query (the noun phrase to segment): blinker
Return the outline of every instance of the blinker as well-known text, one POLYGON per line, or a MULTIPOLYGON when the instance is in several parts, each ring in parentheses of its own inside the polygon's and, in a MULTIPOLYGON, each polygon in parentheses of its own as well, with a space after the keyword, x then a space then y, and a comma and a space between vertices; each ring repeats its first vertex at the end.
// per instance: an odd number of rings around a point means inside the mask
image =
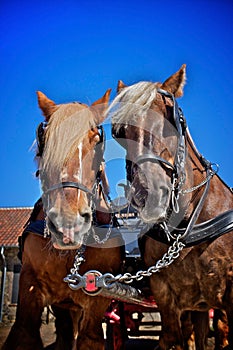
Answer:
POLYGON ((40 157, 42 156, 44 150, 45 138, 44 136, 45 130, 47 126, 47 122, 41 122, 38 126, 36 130, 36 138, 38 149, 37 156, 40 157))

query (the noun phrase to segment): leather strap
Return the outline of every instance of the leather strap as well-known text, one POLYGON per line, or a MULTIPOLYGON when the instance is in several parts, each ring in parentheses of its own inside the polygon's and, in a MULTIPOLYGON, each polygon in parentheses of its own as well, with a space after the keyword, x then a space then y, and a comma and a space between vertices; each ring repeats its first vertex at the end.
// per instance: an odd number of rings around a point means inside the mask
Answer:
POLYGON ((187 246, 191 246, 202 243, 208 240, 213 240, 226 233, 230 232, 233 228, 233 210, 229 210, 229 211, 223 213, 212 219, 199 224, 195 225, 192 231, 188 236, 184 238, 184 242, 187 246))
POLYGON ((155 163, 161 163, 163 166, 163 164, 167 167, 173 170, 174 171, 176 171, 175 168, 171 163, 164 159, 156 155, 151 153, 146 153, 148 154, 139 155, 141 156, 137 157, 134 163, 136 164, 140 164, 149 161, 155 163))
MULTIPOLYGON (((198 203, 194 210, 187 226, 184 231, 183 236, 182 234, 182 239, 189 236, 195 226, 195 224, 200 214, 204 204, 206 198, 209 190, 210 184, 210 179, 206 184, 204 190, 203 194, 202 194, 201 198, 198 203)), ((207 179, 212 172, 212 169, 208 168, 207 171, 207 179)))
MULTIPOLYGON (((216 239, 224 234, 228 233, 233 230, 233 210, 229 210, 221 214, 214 218, 199 224, 194 225, 191 232, 186 236, 182 239, 182 243, 184 243, 186 248, 190 247, 209 241, 216 239)), ((168 241, 166 235, 163 230, 160 226, 153 226, 153 228, 148 231, 146 235, 153 239, 161 242, 168 245, 171 245, 171 242, 168 241), (154 234, 156 229, 156 235, 154 234)), ((173 234, 181 234, 181 235, 185 233, 186 228, 182 229, 175 231, 174 229, 173 234)))
POLYGON ((43 193, 46 194, 50 193, 50 192, 58 189, 67 188, 76 188, 88 193, 92 195, 92 196, 94 195, 92 191, 90 190, 85 186, 77 182, 76 182, 66 181, 68 182, 63 182, 56 184, 52 186, 47 190, 43 193))

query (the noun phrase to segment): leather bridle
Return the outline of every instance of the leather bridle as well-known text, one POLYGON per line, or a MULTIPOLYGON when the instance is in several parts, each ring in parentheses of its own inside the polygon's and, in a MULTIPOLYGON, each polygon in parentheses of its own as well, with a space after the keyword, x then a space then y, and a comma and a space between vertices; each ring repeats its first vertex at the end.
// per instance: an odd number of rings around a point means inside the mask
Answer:
POLYGON ((175 158, 174 165, 170 162, 159 156, 153 153, 148 153, 138 156, 134 162, 134 164, 141 164, 148 161, 153 163, 157 163, 164 166, 172 171, 172 181, 176 183, 177 190, 182 186, 185 180, 185 157, 186 159, 185 144, 186 122, 181 108, 179 108, 174 95, 164 90, 158 88, 157 91, 159 93, 163 96, 171 99, 173 103, 173 121, 176 128, 178 134, 177 149, 175 158))
MULTIPOLYGON (((171 177, 172 187, 171 204, 174 212, 178 214, 179 210, 178 200, 181 192, 185 193, 187 191, 182 191, 181 189, 186 179, 185 167, 186 155, 186 147, 185 145, 186 137, 190 138, 189 132, 187 127, 185 118, 181 109, 178 105, 174 95, 158 87, 157 92, 161 94, 163 98, 167 97, 171 99, 173 104, 173 123, 177 131, 178 135, 176 155, 175 154, 174 164, 163 158, 151 152, 140 155, 133 161, 128 161, 126 168, 127 172, 127 178, 132 180, 132 172, 135 165, 139 165, 147 162, 158 163, 167 170, 168 168, 172 173, 171 177)), ((205 159, 197 150, 194 144, 191 143, 191 147, 204 168, 206 172, 206 179, 200 184, 194 187, 195 189, 205 185, 205 187, 201 197, 191 217, 187 227, 182 234, 182 239, 184 239, 192 230, 203 206, 206 197, 208 192, 210 180, 217 171, 213 170, 212 164, 205 159)), ((174 239, 168 229, 165 221, 164 223, 160 224, 166 234, 168 241, 170 241, 170 238, 174 239)), ((115 134, 113 127, 113 135, 116 140, 123 135, 115 134)), ((131 190, 130 188, 128 192, 130 194, 131 190)))
MULTIPOLYGON (((59 189, 68 188, 75 188, 82 191, 87 193, 93 197, 96 193, 95 192, 96 185, 99 180, 99 172, 98 170, 96 176, 96 180, 95 182, 92 190, 91 190, 81 183, 80 182, 66 181, 58 183, 53 185, 45 191, 44 191, 43 195, 48 195, 52 192, 59 189)), ((37 155, 38 157, 42 157, 44 149, 45 141, 45 131, 47 126, 47 122, 41 122, 38 126, 36 132, 36 137, 38 149, 37 155)), ((100 139, 98 143, 96 144, 102 144, 101 153, 102 161, 103 159, 105 144, 105 139, 104 130, 102 126, 97 126, 97 127, 100 132, 100 139)))

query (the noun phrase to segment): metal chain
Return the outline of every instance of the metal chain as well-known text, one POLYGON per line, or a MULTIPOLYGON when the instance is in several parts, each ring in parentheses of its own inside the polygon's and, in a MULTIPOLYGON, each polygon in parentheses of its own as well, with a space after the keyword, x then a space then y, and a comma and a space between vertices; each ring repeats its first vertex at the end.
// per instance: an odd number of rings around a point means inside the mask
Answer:
MULTIPOLYGON (((93 237, 96 243, 100 244, 104 244, 109 238, 110 237, 113 226, 113 213, 111 216, 111 221, 110 221, 108 230, 105 236, 102 240, 100 238, 96 233, 93 227, 93 230, 92 228, 93 237)), ((101 186, 103 196, 106 204, 111 213, 113 212, 112 203, 111 205, 111 200, 110 196, 105 193, 103 186, 101 186)), ((96 182, 94 187, 93 188, 94 198, 98 197, 97 196, 97 193, 98 187, 101 181, 100 177, 99 175, 96 179, 96 182)), ((92 205, 92 210, 96 210, 96 206, 94 202, 92 205)))
POLYGON ((70 273, 73 275, 77 275, 79 271, 79 268, 83 261, 84 262, 85 260, 84 255, 86 247, 87 246, 83 246, 78 250, 77 250, 74 260, 74 264, 72 268, 70 269, 70 273))
POLYGON ((178 235, 173 243, 169 248, 167 252, 163 255, 162 259, 158 260, 155 265, 152 266, 147 269, 149 270, 144 271, 140 270, 134 275, 130 274, 132 273, 127 273, 113 277, 107 280, 110 285, 113 281, 114 282, 120 281, 118 282, 132 283, 134 279, 135 280, 138 281, 144 278, 145 277, 149 277, 153 274, 158 272, 163 268, 169 266, 174 260, 178 258, 185 245, 180 241, 181 235, 178 235))
POLYGON ((192 192, 206 184, 216 173, 217 175, 218 169, 218 164, 212 163, 211 164, 211 168, 212 166, 213 165, 214 165, 216 166, 216 170, 212 169, 212 167, 209 175, 209 176, 206 177, 202 182, 195 186, 189 189, 184 190, 180 190, 180 193, 184 195, 185 194, 191 193, 192 192))
MULTIPOLYGON (((158 260, 155 265, 151 266, 146 271, 139 270, 134 276, 130 273, 126 273, 122 275, 115 276, 109 273, 101 274, 100 272, 99 283, 99 287, 101 283, 101 288, 108 288, 117 282, 129 284, 133 282, 134 280, 139 281, 145 277, 149 277, 153 274, 158 272, 162 269, 170 265, 174 260, 178 258, 185 245, 180 241, 181 235, 178 235, 173 243, 169 248, 167 252, 163 255, 162 259, 158 260)), ((84 276, 79 275, 79 268, 81 263, 85 261, 84 255, 85 247, 83 247, 77 251, 74 262, 74 266, 70 269, 70 274, 65 277, 64 281, 68 283, 70 288, 75 290, 84 287, 86 282, 84 276)))
POLYGON ((100 238, 95 232, 94 228, 92 229, 93 233, 93 237, 96 243, 100 244, 104 244, 109 238, 112 231, 113 223, 113 221, 111 217, 111 222, 109 224, 108 230, 105 236, 102 240, 100 238))

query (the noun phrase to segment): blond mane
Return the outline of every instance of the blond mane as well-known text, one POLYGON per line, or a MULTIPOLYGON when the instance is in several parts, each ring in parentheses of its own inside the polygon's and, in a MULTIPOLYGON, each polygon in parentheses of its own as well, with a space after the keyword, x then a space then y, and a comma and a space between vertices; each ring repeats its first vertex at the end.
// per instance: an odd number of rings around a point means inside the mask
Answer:
POLYGON ((123 88, 121 92, 114 99, 108 109, 107 113, 111 114, 112 123, 116 131, 119 131, 120 125, 125 124, 136 123, 138 118, 138 117, 142 117, 147 113, 156 97, 158 85, 157 83, 147 82, 143 81, 127 87, 123 88))
POLYGON ((96 126, 93 114, 87 106, 76 103, 62 104, 51 117, 46 128, 45 137, 45 145, 42 158, 40 161, 40 169, 46 171, 47 175, 51 168, 53 174, 56 170, 58 175, 61 173, 62 169, 68 158, 72 156, 75 151, 83 140, 87 133, 91 128, 96 126))

